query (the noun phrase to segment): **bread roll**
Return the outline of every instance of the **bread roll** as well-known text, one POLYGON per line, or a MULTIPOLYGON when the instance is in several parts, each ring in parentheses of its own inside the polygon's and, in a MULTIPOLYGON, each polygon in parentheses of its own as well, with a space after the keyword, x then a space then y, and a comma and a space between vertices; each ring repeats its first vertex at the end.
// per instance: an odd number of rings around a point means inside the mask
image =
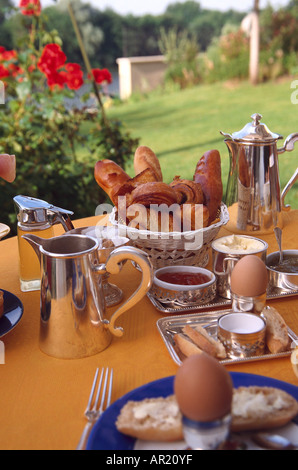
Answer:
POLYGON ((232 405, 232 421, 231 430, 234 432, 267 429, 283 426, 289 422, 298 414, 298 402, 289 394, 283 390, 271 387, 265 387, 251 386, 249 387, 240 387, 234 390, 232 405))
POLYGON ((288 329, 286 323, 283 318, 275 308, 267 306, 262 312, 262 316, 265 318, 266 324, 266 339, 265 337, 266 344, 270 352, 275 354, 276 353, 287 351, 289 347, 289 341, 288 329))
MULTIPOLYGON (((233 390, 231 432, 256 431, 281 427, 289 423, 298 414, 298 403, 296 399, 286 392, 280 389, 271 387, 250 386, 246 387, 243 386, 233 390)), ((121 409, 116 421, 116 426, 118 431, 137 439, 166 442, 172 441, 183 440, 182 417, 176 399, 175 395, 171 395, 166 398, 161 397, 155 398, 145 399, 138 401, 128 401, 121 409)))
POLYGON ((159 398, 146 399, 139 401, 128 401, 121 410, 116 422, 116 426, 118 431, 135 438, 145 440, 169 442, 183 439, 182 422, 182 417, 174 395, 171 395, 166 398, 161 397, 159 398))
POLYGON ((94 172, 94 176, 97 183, 106 193, 114 204, 117 205, 117 200, 118 192, 122 186, 130 180, 130 178, 122 168, 112 160, 105 159, 98 161, 95 165, 94 172))
POLYGON ((204 154, 197 164, 193 180, 201 185, 204 195, 205 200, 204 202, 209 211, 209 224, 211 224, 215 219, 223 197, 223 187, 221 173, 221 161, 219 152, 216 150, 210 150, 204 154))
POLYGON ((137 175, 147 168, 151 169, 155 175, 157 181, 163 182, 163 178, 161 169, 159 161, 155 154, 149 147, 145 146, 140 146, 135 150, 134 163, 135 174, 137 175))

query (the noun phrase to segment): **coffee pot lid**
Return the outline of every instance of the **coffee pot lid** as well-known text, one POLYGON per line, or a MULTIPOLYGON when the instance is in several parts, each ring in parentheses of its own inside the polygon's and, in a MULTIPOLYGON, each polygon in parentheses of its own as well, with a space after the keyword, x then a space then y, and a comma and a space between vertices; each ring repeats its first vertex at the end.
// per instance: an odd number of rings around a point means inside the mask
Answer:
POLYGON ((221 132, 221 134, 232 139, 236 141, 251 142, 270 142, 275 141, 282 138, 281 134, 277 134, 270 131, 266 124, 260 122, 263 116, 255 112, 251 117, 253 121, 247 124, 239 131, 232 134, 225 133, 221 132))

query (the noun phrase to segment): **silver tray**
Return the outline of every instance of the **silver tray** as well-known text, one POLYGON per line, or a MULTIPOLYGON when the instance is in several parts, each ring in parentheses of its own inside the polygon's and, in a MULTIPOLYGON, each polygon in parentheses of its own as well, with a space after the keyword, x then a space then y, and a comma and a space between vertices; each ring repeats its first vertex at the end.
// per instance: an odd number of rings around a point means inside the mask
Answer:
MULTIPOLYGON (((157 321, 157 327, 166 346, 173 360, 179 365, 181 365, 185 357, 174 344, 174 335, 182 332, 183 327, 187 324, 191 326, 199 325, 203 326, 210 335, 217 339, 217 321, 218 317, 226 313, 230 313, 232 310, 223 310, 219 311, 211 311, 197 314, 179 315, 162 318, 157 321)), ((242 362, 248 362, 289 356, 298 342, 298 336, 288 327, 288 332, 291 343, 290 349, 287 351, 273 354, 268 352, 260 356, 256 356, 245 358, 230 359, 230 358, 219 360, 222 364, 230 364, 242 362)))
MULTIPOLYGON (((147 295, 150 300, 154 306, 159 311, 164 314, 183 313, 192 312, 220 307, 227 308, 232 305, 232 300, 224 298, 217 295, 210 303, 206 304, 198 304, 190 306, 182 306, 174 302, 164 303, 161 302, 157 299, 149 292, 147 295)), ((298 290, 289 290, 283 289, 276 287, 269 287, 267 291, 267 299, 270 300, 289 297, 298 295, 298 290)))

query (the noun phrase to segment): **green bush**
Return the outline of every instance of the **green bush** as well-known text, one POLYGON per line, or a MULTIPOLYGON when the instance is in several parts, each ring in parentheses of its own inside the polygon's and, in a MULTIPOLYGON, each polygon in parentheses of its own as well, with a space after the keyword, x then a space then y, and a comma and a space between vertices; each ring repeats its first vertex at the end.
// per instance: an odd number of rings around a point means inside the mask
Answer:
POLYGON ((18 50, 8 51, 0 45, 0 78, 5 84, 6 103, 0 106, 0 153, 14 154, 16 156, 17 170, 16 178, 12 185, 0 180, 1 222, 12 226, 12 233, 15 234, 16 220, 13 198, 17 193, 43 199, 49 202, 74 212, 74 217, 79 218, 94 215, 97 205, 103 202, 106 198, 94 179, 94 165, 98 159, 109 158, 122 165, 131 157, 133 150, 138 145, 138 139, 132 139, 119 121, 107 119, 99 84, 111 77, 106 69, 92 69, 94 79, 88 81, 94 85, 95 95, 91 94, 92 87, 88 86, 85 94, 81 94, 79 99, 76 93, 86 81, 79 64, 69 64, 60 46, 61 41, 56 32, 45 32, 42 15, 34 14, 25 17, 26 25, 30 16, 31 24, 27 37, 23 38, 18 50), (77 148, 84 149, 84 158, 77 158, 77 148), (67 100, 75 100, 76 106, 66 107, 67 100), (94 106, 89 110, 91 97, 94 106))

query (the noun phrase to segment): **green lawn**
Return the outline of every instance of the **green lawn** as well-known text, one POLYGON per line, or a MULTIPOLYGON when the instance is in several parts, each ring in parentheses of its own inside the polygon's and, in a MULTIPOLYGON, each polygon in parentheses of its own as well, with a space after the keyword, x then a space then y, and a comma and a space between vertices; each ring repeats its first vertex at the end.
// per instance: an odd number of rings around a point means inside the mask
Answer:
MULTIPOLYGON (((257 112, 263 116, 263 120, 271 131, 281 134, 285 138, 290 134, 298 131, 298 104, 292 104, 291 97, 293 90, 290 86, 292 79, 272 83, 261 84, 254 88, 248 83, 221 83, 199 86, 195 88, 170 93, 154 92, 149 97, 112 106, 108 111, 108 116, 120 119, 132 136, 140 138, 140 144, 148 146, 154 150, 160 161, 165 181, 169 183, 176 174, 186 178, 192 178, 196 164, 206 150, 218 149, 221 155, 223 184, 226 185, 229 168, 229 159, 228 150, 219 131, 234 132, 240 130, 246 123, 251 121, 250 116, 257 112)), ((298 166, 298 142, 293 152, 288 152, 280 155, 279 160, 281 187, 283 188, 298 166)), ((293 208, 298 209, 298 181, 288 195, 286 201, 293 208)), ((125 169, 133 176, 132 163, 125 169)), ((283 146, 283 140, 279 140, 279 147, 283 146)))

